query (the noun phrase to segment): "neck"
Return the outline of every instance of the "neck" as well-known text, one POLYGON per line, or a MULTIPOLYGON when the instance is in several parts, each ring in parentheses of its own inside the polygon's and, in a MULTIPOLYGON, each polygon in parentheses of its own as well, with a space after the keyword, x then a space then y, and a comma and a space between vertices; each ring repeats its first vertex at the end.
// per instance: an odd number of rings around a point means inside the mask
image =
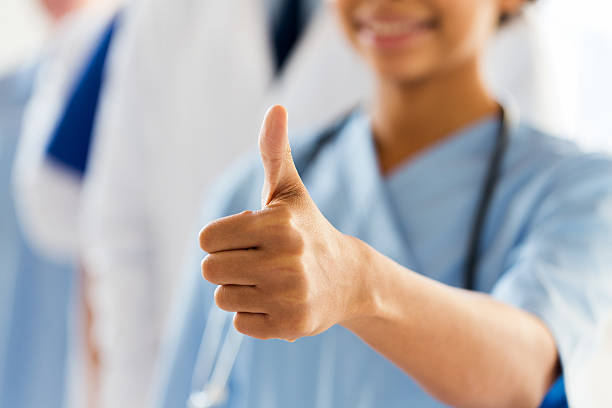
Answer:
POLYGON ((410 84, 384 79, 379 80, 372 115, 372 122, 379 161, 383 175, 391 172, 395 167, 411 157, 425 150, 465 126, 495 113, 498 107, 482 82, 478 62, 471 62, 451 72, 443 73, 429 79, 410 84))

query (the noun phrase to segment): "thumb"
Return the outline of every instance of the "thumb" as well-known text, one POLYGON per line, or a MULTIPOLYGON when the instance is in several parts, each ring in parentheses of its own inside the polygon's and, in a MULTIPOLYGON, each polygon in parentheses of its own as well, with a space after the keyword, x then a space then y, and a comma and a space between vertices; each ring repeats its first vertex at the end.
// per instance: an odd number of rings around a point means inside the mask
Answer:
POLYGON ((267 111, 261 130, 259 140, 259 147, 265 174, 264 186, 262 193, 262 205, 266 206, 276 199, 304 191, 303 184, 294 164, 288 138, 288 114, 284 107, 280 106, 273 106, 267 111))

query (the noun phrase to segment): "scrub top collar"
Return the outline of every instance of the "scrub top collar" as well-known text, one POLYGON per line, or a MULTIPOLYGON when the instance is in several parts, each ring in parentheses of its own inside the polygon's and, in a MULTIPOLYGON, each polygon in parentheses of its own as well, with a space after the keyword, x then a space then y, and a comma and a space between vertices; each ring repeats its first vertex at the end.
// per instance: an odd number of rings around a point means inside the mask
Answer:
POLYGON ((484 118, 462 128, 401 164, 386 178, 386 182, 393 182, 394 179, 403 177, 408 173, 423 175, 424 174, 439 174, 441 164, 449 164, 460 163, 467 159, 484 160, 488 162, 492 154, 496 139, 501 124, 497 115, 484 118))
POLYGON ((341 150, 346 153, 343 158, 346 163, 355 163, 350 173, 354 180, 360 180, 361 184, 353 184, 355 197, 363 199, 368 197, 370 190, 375 184, 388 182, 409 172, 423 174, 423 170, 430 170, 435 174, 439 169, 439 164, 465 158, 484 158, 488 160, 501 124, 497 115, 488 116, 462 128, 401 164, 386 177, 381 174, 376 152, 370 118, 361 108, 354 112, 339 136, 342 141, 341 150), (371 177, 363 179, 368 173, 371 177))
POLYGON ((375 152, 375 147, 371 132, 371 124, 368 116, 362 110, 356 110, 338 136, 338 147, 341 159, 339 163, 342 180, 347 181, 345 188, 348 192, 347 203, 352 203, 352 207, 358 212, 355 219, 363 219, 372 203, 380 199, 381 189, 383 182, 375 152))
POLYGON ((379 168, 372 136, 370 122, 366 114, 355 112, 339 136, 337 147, 339 151, 339 182, 344 184, 342 191, 346 192, 347 196, 341 198, 348 208, 346 217, 352 221, 348 223, 339 223, 343 227, 343 232, 358 237, 388 257, 408 268, 418 270, 413 251, 402 229, 402 225, 394 209, 386 188, 379 168))
POLYGON ((464 194, 464 182, 467 174, 471 175, 475 184, 477 194, 481 194, 483 185, 492 155, 495 149, 496 140, 501 124, 497 117, 488 117, 464 128, 454 133, 447 138, 399 166, 395 171, 386 178, 385 183, 391 194, 406 205, 406 200, 402 193, 406 189, 418 186, 419 196, 407 201, 416 207, 440 199, 448 198, 448 193, 454 191, 458 194, 464 194))
MULTIPOLYGON (((497 116, 486 117, 457 131, 442 141, 402 164, 388 176, 383 176, 378 161, 369 116, 361 109, 357 109, 339 135, 337 147, 340 153, 340 179, 345 181, 345 190, 348 195, 346 202, 350 205, 355 231, 344 231, 347 233, 365 237, 368 243, 395 261, 415 271, 422 270, 408 236, 402 216, 393 195, 396 190, 393 185, 415 185, 414 181, 423 186, 423 178, 429 175, 440 174, 440 166, 448 165, 451 170, 456 166, 473 165, 484 166, 489 160, 500 124, 497 116), (385 231, 383 235, 378 231, 385 231)), ((446 188, 441 182, 435 182, 430 188, 437 189, 436 185, 446 188)))

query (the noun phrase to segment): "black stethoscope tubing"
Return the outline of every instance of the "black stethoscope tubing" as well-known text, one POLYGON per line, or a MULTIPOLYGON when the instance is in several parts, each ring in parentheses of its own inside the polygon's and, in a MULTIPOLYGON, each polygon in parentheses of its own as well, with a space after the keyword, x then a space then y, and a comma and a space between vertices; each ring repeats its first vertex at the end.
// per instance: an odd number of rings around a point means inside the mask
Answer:
POLYGON ((490 159, 487 175, 481 194, 470 237, 469 246, 464 275, 464 288, 470 290, 475 290, 477 284, 476 280, 480 257, 480 247, 482 243, 482 237, 491 202, 493 198, 501 177, 503 161, 510 141, 510 122, 507 116, 506 110, 500 106, 499 111, 499 128, 496 140, 496 145, 490 159))

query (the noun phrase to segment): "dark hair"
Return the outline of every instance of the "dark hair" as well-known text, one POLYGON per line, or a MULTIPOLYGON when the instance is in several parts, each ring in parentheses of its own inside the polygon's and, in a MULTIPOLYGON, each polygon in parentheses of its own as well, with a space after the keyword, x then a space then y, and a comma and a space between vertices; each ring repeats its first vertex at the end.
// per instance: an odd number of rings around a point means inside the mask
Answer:
MULTIPOLYGON (((503 13, 500 17, 500 26, 501 26, 515 18, 518 15, 509 13, 503 13)), ((534 3, 538 0, 526 0, 526 3, 534 3)))

